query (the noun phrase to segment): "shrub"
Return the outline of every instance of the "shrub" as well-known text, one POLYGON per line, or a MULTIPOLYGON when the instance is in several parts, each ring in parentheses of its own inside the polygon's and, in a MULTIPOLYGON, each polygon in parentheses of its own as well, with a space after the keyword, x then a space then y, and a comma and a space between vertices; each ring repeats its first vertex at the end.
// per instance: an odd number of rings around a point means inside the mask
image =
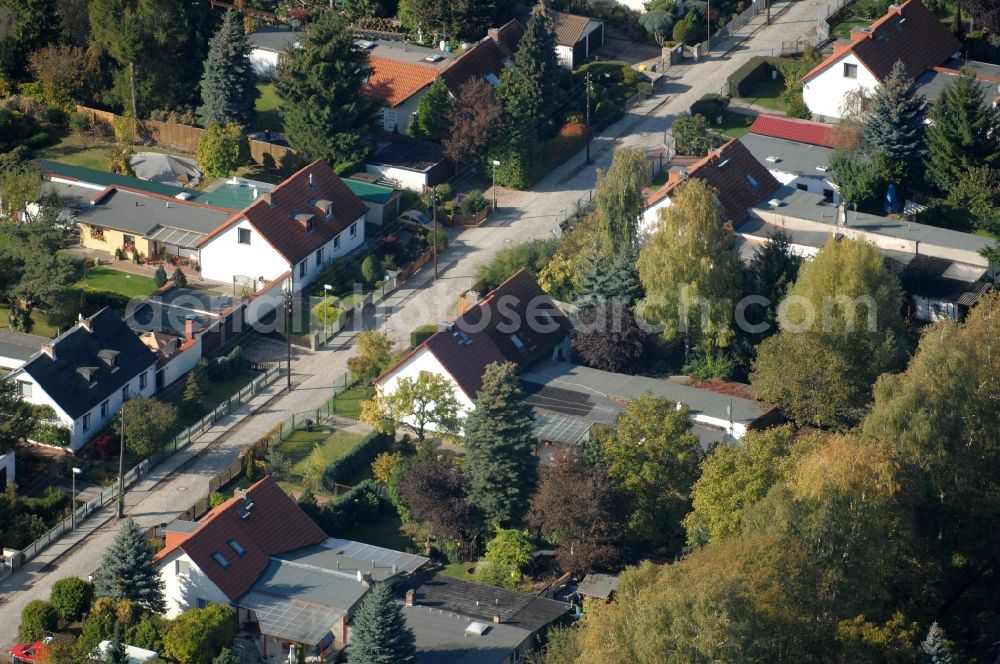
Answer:
POLYGON ((164 648, 168 657, 182 664, 210 664, 214 656, 223 648, 231 644, 236 632, 236 615, 232 608, 219 604, 211 604, 203 609, 191 609, 177 617, 167 630, 163 638, 164 648))
POLYGON ((70 443, 71 433, 69 429, 57 423, 51 422, 41 421, 36 423, 30 435, 30 439, 36 443, 61 447, 65 447, 70 443))
POLYGON ((180 268, 176 268, 173 272, 171 276, 171 280, 177 287, 181 288, 185 288, 187 285, 187 281, 186 276, 180 268))
POLYGON ((333 490, 335 484, 343 484, 350 480, 369 467, 378 455, 391 449, 393 444, 393 437, 375 432, 365 437, 351 450, 328 465, 323 473, 323 483, 329 490, 333 490))
POLYGON ((717 94, 706 94, 690 106, 690 113, 692 116, 701 115, 715 123, 721 116, 730 103, 730 97, 717 94))
POLYGON ((321 299, 311 310, 313 328, 320 328, 332 324, 337 321, 341 313, 340 300, 337 296, 330 295, 321 299))
POLYGON ((361 264, 361 274, 364 281, 369 286, 374 283, 377 276, 376 265, 376 260, 373 254, 368 254, 361 264))
POLYGON ((54 631, 58 624, 59 615, 50 603, 44 600, 31 600, 22 610, 20 626, 18 632, 18 638, 27 643, 31 643, 42 638, 48 632, 54 631))
POLYGON ((411 331, 410 338, 411 347, 417 347, 437 332, 437 326, 433 324, 429 324, 419 326, 411 331))
POLYGON ((811 119, 811 113, 808 107, 804 102, 803 95, 801 90, 794 90, 786 93, 785 106, 785 112, 788 117, 806 119, 811 119))
POLYGON ((69 115, 68 126, 73 133, 81 134, 87 132, 90 127, 90 119, 88 115, 84 113, 74 112, 69 115))
POLYGON ((705 155, 711 146, 711 142, 708 132, 708 123, 705 117, 699 114, 692 116, 683 116, 675 120, 671 128, 672 134, 676 141, 677 154, 701 157, 705 155))
POLYGON ((215 358, 208 363, 206 372, 208 380, 215 382, 219 382, 235 378, 247 370, 247 363, 242 351, 241 347, 236 345, 225 357, 215 358))
POLYGON ((498 252, 490 262, 478 266, 476 272, 476 282, 482 284, 483 291, 491 291, 522 268, 527 269, 531 274, 536 275, 550 262, 558 248, 558 240, 554 238, 545 238, 531 241, 505 248, 498 252))
POLYGON ((91 586, 78 577, 68 577, 58 580, 53 584, 50 594, 51 605, 62 620, 70 621, 79 620, 91 601, 92 591, 91 586))
POLYGON ((480 190, 475 189, 468 192, 465 196, 462 202, 461 209, 464 214, 475 214, 486 208, 489 204, 480 190))
POLYGON ((249 146, 243 128, 235 124, 223 126, 216 124, 210 124, 199 140, 197 154, 197 161, 203 172, 207 177, 222 177, 230 174, 250 161, 249 146))
POLYGON ((682 42, 689 45, 693 45, 697 41, 698 35, 698 28, 694 21, 689 19, 691 17, 687 17, 674 24, 672 34, 673 40, 677 42, 682 42))
POLYGON ((167 275, 163 265, 159 265, 154 273, 153 279, 155 284, 158 288, 162 288, 166 284, 167 280, 167 275))
POLYGON ((364 524, 368 524, 381 518, 395 514, 395 510, 384 487, 370 478, 360 482, 336 500, 326 503, 321 509, 300 504, 321 527, 328 534, 342 533, 345 529, 364 524))
POLYGON ((622 114, 620 108, 610 101, 602 100, 595 107, 592 118, 592 129, 601 130, 608 126, 622 114))

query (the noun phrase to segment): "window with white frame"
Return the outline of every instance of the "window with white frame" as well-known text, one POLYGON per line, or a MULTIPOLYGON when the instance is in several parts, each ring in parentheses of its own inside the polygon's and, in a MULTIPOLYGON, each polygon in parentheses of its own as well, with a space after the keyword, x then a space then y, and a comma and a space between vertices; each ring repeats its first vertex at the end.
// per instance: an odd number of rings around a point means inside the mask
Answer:
POLYGON ((846 78, 856 79, 858 75, 858 65, 850 63, 844 63, 843 72, 843 76, 846 78))
POLYGON ((102 419, 107 417, 109 413, 109 402, 110 401, 106 400, 100 404, 100 416, 102 419))
POLYGON ((140 390, 143 390, 147 388, 148 380, 148 372, 144 372, 140 374, 140 390))
POLYGON ((85 413, 82 419, 82 430, 87 433, 90 429, 91 423, 91 417, 90 413, 85 413))
POLYGON ((130 387, 127 383, 122 389, 121 392, 122 396, 122 400, 124 401, 128 399, 130 394, 130 387))
POLYGON ((308 259, 306 259, 299 263, 298 269, 300 278, 304 278, 306 274, 308 259))
POLYGON ((238 244, 251 245, 251 230, 246 228, 238 228, 238 244))
POLYGON ((349 233, 350 238, 355 238, 357 233, 357 221, 350 226, 349 233))
POLYGON ((32 393, 33 383, 26 381, 17 381, 18 392, 21 397, 26 399, 32 397, 32 393))
POLYGON ((315 253, 316 263, 318 267, 323 264, 323 258, 324 248, 320 247, 315 253))
POLYGON ((334 249, 339 249, 340 243, 340 237, 339 235, 334 238, 334 240, 333 245, 334 249))

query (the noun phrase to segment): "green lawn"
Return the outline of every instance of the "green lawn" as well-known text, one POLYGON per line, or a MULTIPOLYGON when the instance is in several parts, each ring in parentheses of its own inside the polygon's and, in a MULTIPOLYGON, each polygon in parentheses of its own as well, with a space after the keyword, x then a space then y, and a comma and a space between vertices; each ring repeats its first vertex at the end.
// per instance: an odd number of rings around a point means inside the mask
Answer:
MULTIPOLYGON (((58 330, 47 323, 44 314, 36 310, 32 311, 31 319, 33 323, 31 334, 46 337, 53 338, 58 334, 58 330)), ((10 331, 9 318, 9 307, 5 305, 0 305, 0 330, 10 331)))
POLYGON ((273 83, 258 83, 257 88, 261 92, 255 107, 257 112, 256 129, 260 131, 268 130, 281 132, 283 127, 278 110, 279 99, 275 92, 275 88, 273 83))
POLYGON ((712 129, 729 138, 740 138, 748 132, 749 125, 753 123, 757 115, 749 115, 728 110, 723 113, 722 124, 715 126, 714 124, 712 129))
MULTIPOLYGON (((107 171, 109 164, 109 153, 112 146, 107 143, 102 143, 89 138, 74 134, 70 134, 61 138, 59 142, 43 149, 35 151, 35 157, 88 168, 101 171, 107 171)), ((170 151, 157 147, 143 146, 137 147, 137 151, 169 153, 170 151)))
POLYGON ((476 563, 470 562, 447 565, 438 572, 442 575, 458 579, 469 581, 474 579, 474 575, 469 573, 469 569, 474 570, 476 566, 476 563))
POLYGON ((301 476, 307 471, 307 458, 317 447, 320 451, 322 465, 326 466, 353 449, 364 437, 358 435, 341 432, 330 433, 323 431, 306 432, 302 431, 297 431, 280 445, 280 449, 292 463, 292 473, 301 476))
POLYGON ((840 23, 831 28, 831 36, 835 39, 849 40, 851 31, 856 28, 868 26, 870 22, 866 19, 852 16, 848 16, 840 23))
POLYGON ((784 82, 779 76, 778 80, 767 79, 759 83, 750 90, 746 96, 742 98, 745 101, 771 109, 780 111, 784 111, 784 99, 783 95, 785 91, 784 82))
POLYGON ((338 533, 337 537, 351 540, 400 551, 407 551, 412 544, 412 540, 402 529, 402 525, 397 515, 393 515, 376 522, 350 528, 338 533))
POLYGON ((146 297, 158 288, 152 278, 140 275, 136 275, 105 267, 95 267, 84 272, 83 276, 75 285, 79 287, 95 290, 116 292, 127 297, 146 297))
POLYGON ((337 395, 334 404, 334 412, 338 415, 356 420, 360 418, 361 402, 372 398, 373 392, 372 388, 368 387, 354 387, 337 395))
POLYGON ((238 376, 228 380, 215 382, 209 381, 204 392, 204 399, 217 404, 224 402, 259 375, 254 372, 246 371, 238 376))

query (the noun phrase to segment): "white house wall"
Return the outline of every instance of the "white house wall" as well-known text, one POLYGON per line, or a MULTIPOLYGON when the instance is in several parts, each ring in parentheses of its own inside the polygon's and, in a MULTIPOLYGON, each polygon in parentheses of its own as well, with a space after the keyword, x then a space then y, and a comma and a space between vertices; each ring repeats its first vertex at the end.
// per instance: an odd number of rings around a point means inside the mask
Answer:
POLYGON ((166 610, 164 615, 171 620, 189 609, 198 608, 199 599, 209 603, 229 605, 230 601, 225 595, 192 560, 182 549, 177 549, 159 563, 160 575, 164 583, 164 593, 166 601, 166 610), (187 572, 178 573, 178 561, 187 565, 187 572))
MULTIPOLYGON (((382 394, 391 394, 395 391, 397 382, 404 377, 414 380, 418 379, 420 371, 425 371, 448 378, 454 389, 454 394, 459 403, 459 416, 462 420, 473 409, 473 404, 469 396, 465 394, 433 353, 424 346, 413 353, 414 354, 401 365, 386 375, 379 383, 378 387, 382 394)), ((412 424, 411 420, 405 423, 412 424)))
POLYGON ((231 284, 235 275, 242 275, 254 278, 261 276, 268 282, 280 276, 289 269, 289 264, 246 219, 241 219, 201 247, 200 254, 201 273, 204 278, 231 284), (239 229, 250 229, 250 244, 239 244, 238 239, 239 229))
POLYGON ((840 107, 846 94, 851 91, 862 88, 873 92, 881 83, 853 53, 848 52, 845 56, 831 64, 828 68, 805 83, 803 89, 803 99, 816 120, 840 118, 840 107), (857 78, 844 77, 844 64, 853 64, 857 66, 857 78))
POLYGON ((427 177, 425 173, 385 165, 368 163, 365 168, 367 172, 393 182, 396 188, 401 188, 408 189, 413 191, 422 192, 427 182, 427 177))
POLYGON ((561 65, 568 69, 573 69, 573 48, 570 46, 557 45, 556 50, 558 59, 561 65))
POLYGON ((659 215, 660 209, 670 206, 672 202, 670 198, 666 197, 652 206, 648 207, 643 213, 639 226, 640 234, 647 234, 651 233, 655 230, 659 215))
POLYGON ((355 234, 352 239, 350 231, 350 225, 341 232, 336 238, 331 240, 322 247, 322 262, 317 262, 316 249, 306 258, 301 261, 306 263, 306 269, 304 277, 300 277, 299 263, 295 265, 292 271, 293 292, 298 292, 316 278, 320 273, 325 265, 331 261, 346 255, 363 244, 365 237, 365 215, 354 221, 355 234))
POLYGON ((269 79, 274 78, 279 60, 279 53, 268 49, 254 48, 250 54, 250 60, 258 77, 269 79))
POLYGON ((180 379, 193 369, 202 355, 202 340, 200 335, 196 335, 195 340, 191 345, 173 356, 161 367, 158 369, 158 373, 162 372, 163 378, 163 386, 168 386, 180 379))
POLYGON ((386 107, 381 108, 379 112, 379 117, 383 130, 387 132, 395 132, 401 135, 406 135, 409 126, 417 109, 419 102, 426 93, 429 86, 425 86, 425 88, 410 97, 400 104, 392 108, 386 107), (389 120, 396 118, 394 123, 389 120))
POLYGON ((782 184, 791 187, 800 188, 799 185, 805 185, 807 191, 819 195, 824 195, 824 190, 829 190, 833 192, 833 197, 832 202, 838 205, 841 201, 841 197, 836 186, 832 183, 822 178, 806 176, 774 169, 768 169, 772 176, 782 184))

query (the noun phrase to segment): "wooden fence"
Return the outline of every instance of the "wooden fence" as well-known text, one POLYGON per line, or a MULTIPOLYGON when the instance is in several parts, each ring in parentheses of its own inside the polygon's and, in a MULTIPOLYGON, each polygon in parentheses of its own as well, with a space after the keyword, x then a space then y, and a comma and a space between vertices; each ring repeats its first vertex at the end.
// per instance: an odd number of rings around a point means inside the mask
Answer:
MULTIPOLYGON (((197 151, 198 143, 205 130, 199 127, 146 119, 138 122, 137 139, 143 141, 151 141, 160 146, 192 153, 197 151)), ((294 169, 302 164, 302 158, 292 148, 258 140, 250 139, 248 143, 251 156, 254 162, 269 168, 282 169, 294 169)), ((88 115, 92 121, 110 125, 124 117, 110 112, 78 105, 75 111, 88 115)))
POLYGON ((492 211, 492 206, 487 206, 480 211, 474 214, 463 214, 458 212, 454 213, 451 217, 445 220, 448 225, 462 227, 479 227, 489 217, 492 211))

